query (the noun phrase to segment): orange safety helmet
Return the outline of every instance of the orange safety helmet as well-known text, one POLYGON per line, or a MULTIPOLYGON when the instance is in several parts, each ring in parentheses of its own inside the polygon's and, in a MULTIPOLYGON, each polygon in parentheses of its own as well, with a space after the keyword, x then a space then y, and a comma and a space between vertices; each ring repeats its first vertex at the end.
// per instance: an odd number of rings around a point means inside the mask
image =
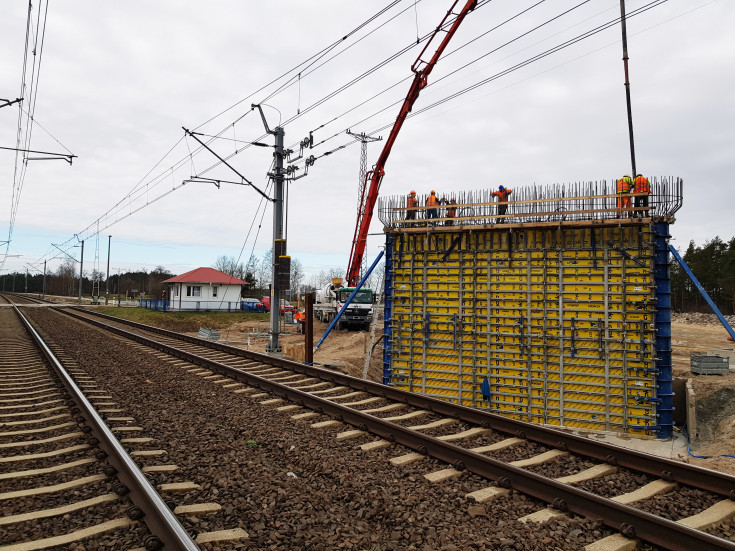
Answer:
POLYGON ((435 195, 436 192, 433 190, 431 190, 430 194, 433 195, 435 195))
POLYGON ((411 190, 409 194, 410 195, 416 195, 416 192, 413 190, 411 190))

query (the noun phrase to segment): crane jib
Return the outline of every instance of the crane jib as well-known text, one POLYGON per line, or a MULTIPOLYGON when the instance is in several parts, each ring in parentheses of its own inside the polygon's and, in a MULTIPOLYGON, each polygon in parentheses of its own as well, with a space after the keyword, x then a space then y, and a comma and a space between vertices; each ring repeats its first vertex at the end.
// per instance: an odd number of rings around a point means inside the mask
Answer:
POLYGON ((402 105, 395 123, 373 170, 366 175, 366 182, 370 180, 369 192, 361 197, 361 206, 358 214, 346 278, 348 285, 354 286, 359 279, 361 263, 365 252, 366 240, 381 181, 384 174, 384 168, 398 134, 421 90, 427 83, 428 76, 466 15, 476 7, 477 0, 467 0, 462 9, 456 14, 454 9, 460 0, 455 0, 442 21, 429 38, 417 59, 411 67, 415 75, 408 93, 402 105), (422 61, 423 55, 427 50, 434 39, 441 31, 446 34, 429 61, 422 61), (419 64, 423 64, 422 68, 418 70, 419 64))

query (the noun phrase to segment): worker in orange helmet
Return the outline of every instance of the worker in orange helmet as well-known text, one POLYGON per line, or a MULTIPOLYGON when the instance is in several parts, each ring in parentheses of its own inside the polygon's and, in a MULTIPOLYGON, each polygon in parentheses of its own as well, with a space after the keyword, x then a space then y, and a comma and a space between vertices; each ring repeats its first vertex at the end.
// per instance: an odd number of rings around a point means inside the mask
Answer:
MULTIPOLYGON (((498 198, 498 215, 502 216, 506 215, 508 204, 507 204, 509 195, 514 192, 510 189, 506 188, 502 185, 500 185, 498 191, 494 191, 492 194, 493 196, 498 198)), ((502 218, 499 222, 503 222, 502 218)))
POLYGON ((437 209, 439 202, 436 196, 436 192, 433 190, 431 190, 430 195, 427 197, 426 204, 427 207, 434 207, 432 208, 428 208, 426 212, 426 218, 429 219, 438 217, 437 209))
POLYGON ((456 201, 453 197, 449 202, 449 207, 447 208, 446 217, 449 219, 445 223, 446 226, 452 226, 454 223, 454 219, 456 216, 456 201))
POLYGON ((641 174, 637 174, 634 181, 633 190, 635 197, 635 207, 636 209, 635 215, 640 218, 648 215, 650 188, 649 180, 641 174), (636 210, 643 207, 644 210, 636 210))
POLYGON ((416 192, 413 190, 411 190, 407 198, 407 203, 406 220, 414 220, 416 216, 416 212, 415 208, 418 206, 416 196, 416 192))
POLYGON ((633 181, 630 176, 626 174, 621 178, 616 181, 617 209, 617 217, 619 218, 623 217, 623 210, 627 211, 627 216, 632 218, 632 207, 630 193, 634 186, 633 181))

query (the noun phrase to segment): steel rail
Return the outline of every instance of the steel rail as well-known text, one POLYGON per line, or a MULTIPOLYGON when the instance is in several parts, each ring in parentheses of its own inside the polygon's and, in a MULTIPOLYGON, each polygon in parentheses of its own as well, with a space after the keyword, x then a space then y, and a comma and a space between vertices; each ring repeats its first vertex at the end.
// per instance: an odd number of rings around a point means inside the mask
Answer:
POLYGON ((116 471, 115 474, 128 491, 134 504, 140 511, 129 510, 127 515, 134 520, 143 520, 151 532, 144 542, 147 549, 159 549, 162 545, 164 549, 194 551, 200 550, 173 513, 149 482, 68 373, 34 328, 15 305, 14 308, 28 332, 58 376, 71 398, 76 403, 90 430, 91 435, 105 455, 104 457, 116 471))
MULTIPOLYGON (((500 486, 515 489, 551 504, 559 510, 572 512, 584 517, 597 519, 628 537, 640 539, 675 551, 706 550, 710 549, 735 550, 735 543, 585 491, 502 462, 374 416, 308 393, 261 377, 119 328, 108 326, 92 319, 93 324, 99 325, 117 334, 186 361, 206 368, 259 389, 271 391, 277 396, 331 417, 377 435, 391 442, 396 442, 419 452, 447 462, 459 470, 467 470, 489 479, 497 481, 500 486)), ((271 365, 301 365, 283 360, 277 360, 271 365)), ((405 404, 411 395, 401 391, 405 404)), ((324 370, 317 370, 323 373, 333 374, 324 370)))
MULTIPOLYGON (((279 367, 284 367, 304 375, 313 376, 341 385, 450 417, 469 423, 514 435, 521 438, 618 466, 642 472, 674 482, 691 486, 717 494, 730 499, 735 499, 735 476, 720 472, 589 439, 563 430, 512 419, 478 409, 467 407, 430 397, 408 392, 378 383, 324 369, 249 351, 114 317, 76 307, 71 308, 85 313, 215 350, 279 367)), ((83 316, 75 316, 92 323, 98 323, 83 316)), ((97 324, 101 327, 110 327, 105 324, 97 324)))

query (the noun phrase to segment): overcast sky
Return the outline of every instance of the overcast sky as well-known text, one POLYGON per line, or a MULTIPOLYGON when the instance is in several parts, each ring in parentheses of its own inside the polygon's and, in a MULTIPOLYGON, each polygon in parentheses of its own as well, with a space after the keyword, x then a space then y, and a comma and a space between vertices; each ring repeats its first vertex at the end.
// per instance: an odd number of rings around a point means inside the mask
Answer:
MULTIPOLYGON (((240 179, 190 138, 184 140, 182 126, 222 138, 210 144, 223 157, 255 139, 273 144, 250 105, 261 101, 270 127, 285 122, 286 144, 298 152, 298 143, 312 131, 317 147, 305 153, 321 156, 306 176, 289 184, 288 253, 302 262, 308 274, 329 267, 346 269, 356 218, 360 148, 343 131, 372 132, 393 122, 409 85, 410 67, 420 51, 415 47, 327 101, 313 105, 435 28, 451 4, 450 0, 403 0, 310 65, 298 65, 342 38, 388 5, 388 0, 245 2, 59 0, 34 4, 23 108, 30 109, 32 74, 38 75, 30 149, 76 154, 72 167, 60 160, 29 160, 23 179, 13 152, 0 150, 0 242, 8 238, 13 191, 21 194, 3 272, 42 268, 44 258, 55 271, 64 255, 52 243, 78 258, 75 234, 85 239, 84 267, 106 269, 108 235, 112 235, 111 271, 163 267, 177 274, 214 263, 219 256, 263 256, 273 237, 270 206, 264 216, 260 195, 250 187, 181 182, 196 174, 226 180, 240 179), (47 13, 42 51, 39 36, 34 74, 32 53, 38 8, 47 13), (100 219, 100 239, 93 236, 100 219)), ((631 171, 619 25, 408 120, 388 161, 380 195, 470 190, 492 187, 612 179, 631 171)), ((728 0, 671 0, 627 21, 637 168, 646 175, 684 178, 684 204, 671 231, 676 246, 735 236, 735 32, 735 3, 728 0)), ((619 0, 491 0, 468 16, 436 67, 414 111, 619 16, 619 0), (457 72, 461 67, 579 3, 583 6, 457 72), (523 15, 487 34, 506 19, 536 4, 523 15), (484 33, 488 33, 455 53, 451 52, 484 33)), ((20 95, 28 5, 6 1, 0 21, 0 98, 14 99, 20 95)), ((228 161, 260 189, 266 188, 273 149, 250 146, 228 161)), ((15 106, 0 108, 0 147, 15 147, 19 109, 15 106)), ((366 256, 372 261, 384 243, 377 215, 373 220, 366 256)), ((374 164, 383 142, 369 145, 368 165, 374 164)), ((628 13, 651 1, 626 1, 628 13)))

